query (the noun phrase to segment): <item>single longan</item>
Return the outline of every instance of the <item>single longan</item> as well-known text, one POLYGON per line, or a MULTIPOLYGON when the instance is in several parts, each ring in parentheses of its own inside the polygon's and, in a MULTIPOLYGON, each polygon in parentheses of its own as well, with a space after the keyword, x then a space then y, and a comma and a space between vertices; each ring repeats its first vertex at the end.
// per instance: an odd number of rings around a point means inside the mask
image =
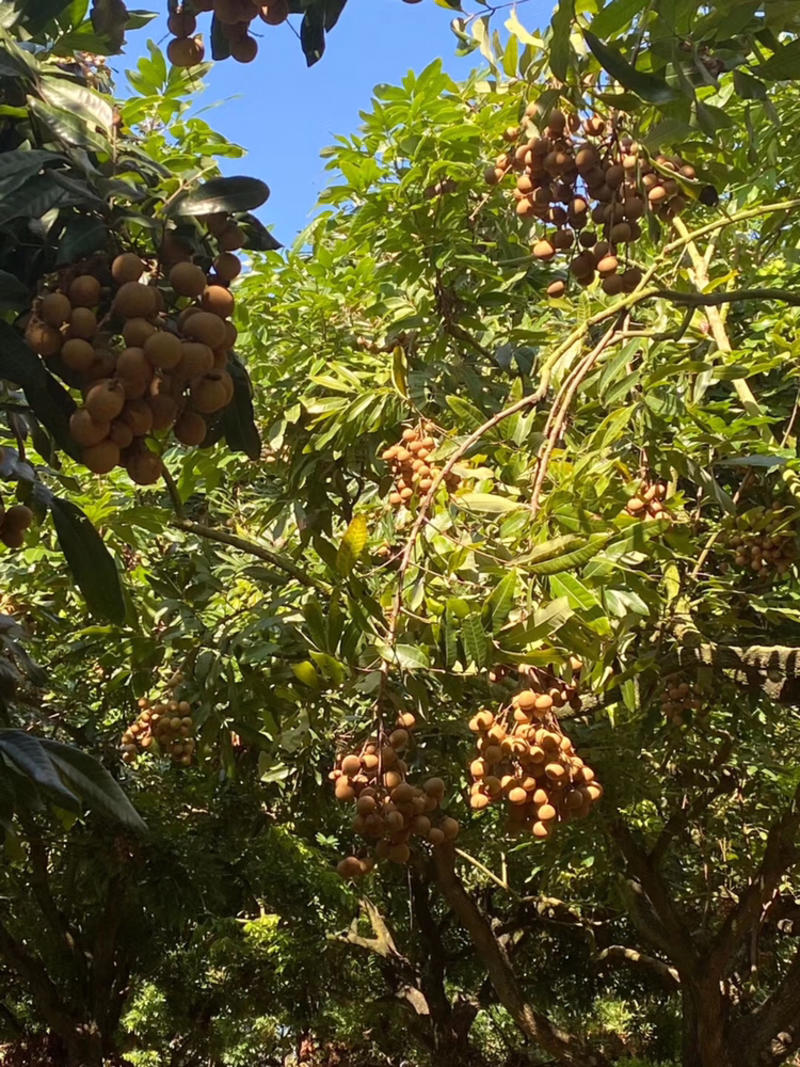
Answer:
POLYGON ((113 260, 111 267, 111 276, 118 286, 128 282, 138 282, 146 267, 139 256, 134 253, 122 253, 113 260))
POLYGON ((183 348, 181 340, 174 334, 161 330, 153 333, 144 341, 143 353, 146 358, 153 366, 163 370, 170 370, 177 366, 183 358, 183 348))
POLYGON ((240 274, 242 267, 241 260, 234 253, 228 252, 221 252, 214 261, 214 268, 217 274, 223 282, 229 282, 233 280, 240 274))
POLYGON ((221 251, 235 251, 243 247, 244 239, 244 235, 241 229, 234 223, 230 223, 222 232, 218 238, 218 244, 221 251))
POLYGON ((231 42, 230 51, 233 58, 237 61, 243 63, 251 63, 255 58, 258 51, 258 43, 251 35, 245 35, 241 39, 231 42))
POLYGON ((207 374, 212 370, 214 362, 213 350, 207 345, 198 342, 184 341, 181 345, 182 352, 180 369, 187 378, 195 378, 207 374))
POLYGON ((79 307, 72 310, 69 321, 69 328, 68 337, 77 339, 90 340, 95 336, 97 329, 97 320, 93 311, 88 308, 79 307))
POLYGON ((107 421, 95 421, 87 409, 79 408, 71 415, 69 425, 70 433, 75 442, 84 447, 90 447, 98 444, 108 437, 110 427, 107 421))
POLYGON ((123 326, 122 335, 127 347, 142 347, 150 336, 156 332, 156 327, 144 318, 135 317, 127 320, 123 326))
POLYGON ((205 54, 204 47, 199 37, 175 37, 169 44, 167 48, 167 56, 172 66, 185 68, 195 66, 202 62, 205 54))
POLYGON ((227 328, 228 324, 216 314, 195 308, 194 313, 186 318, 184 322, 178 324, 185 336, 208 346, 212 349, 223 347, 229 335, 227 328))
POLYGON ((207 284, 205 272, 197 265, 187 262, 178 263, 170 270, 168 279, 171 287, 181 296, 192 297, 200 296, 207 284))
POLYGON ((89 470, 97 474, 106 474, 120 462, 120 448, 109 439, 84 449, 82 453, 82 460, 89 470))
POLYGON ((69 298, 73 307, 95 307, 100 300, 101 288, 99 280, 92 275, 84 274, 76 277, 72 282, 69 288, 69 298))
POLYGON ((126 468, 129 475, 136 484, 145 485, 153 484, 160 478, 163 468, 161 457, 148 449, 142 451, 136 453, 127 460, 126 468))
POLYGON ((70 320, 72 306, 67 296, 59 292, 52 292, 43 297, 40 304, 39 313, 42 320, 50 326, 57 327, 70 320))
POLYGON ((25 330, 25 339, 30 348, 45 358, 57 355, 60 351, 62 343, 62 337, 57 329, 41 321, 30 321, 25 330))
POLYGON ((120 414, 125 403, 125 394, 121 383, 113 380, 106 383, 99 383, 90 389, 86 397, 85 406, 92 418, 99 422, 109 422, 120 414))
POLYGON ((138 318, 147 318, 156 312, 158 300, 155 289, 150 286, 143 285, 138 282, 127 282, 122 285, 114 298, 113 309, 116 314, 125 319, 138 318))
POLYGON ((234 298, 231 292, 222 286, 211 285, 202 290, 201 305, 204 310, 225 319, 230 317, 234 309, 234 298))
POLYGON ((186 411, 176 421, 174 427, 174 435, 179 442, 187 446, 200 446, 205 439, 207 432, 207 425, 201 415, 195 412, 186 411))
POLYGON ((72 338, 63 343, 61 350, 61 357, 66 366, 77 373, 85 373, 92 365, 95 359, 95 351, 93 347, 88 341, 77 338, 72 338))
POLYGON ((134 436, 140 437, 150 432, 152 425, 152 409, 146 400, 139 398, 126 401, 121 417, 124 422, 130 426, 134 436))
POLYGON ((170 428, 176 420, 178 412, 178 406, 176 400, 165 392, 147 398, 147 403, 151 410, 152 416, 152 431, 162 431, 170 428))

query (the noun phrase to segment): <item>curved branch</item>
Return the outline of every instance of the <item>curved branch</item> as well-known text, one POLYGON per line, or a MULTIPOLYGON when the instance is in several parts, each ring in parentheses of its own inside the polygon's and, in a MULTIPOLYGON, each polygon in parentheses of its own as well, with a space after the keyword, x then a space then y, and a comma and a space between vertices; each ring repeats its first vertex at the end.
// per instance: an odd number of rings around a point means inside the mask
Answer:
POLYGON ((620 945, 611 945, 600 952, 597 959, 598 965, 606 963, 626 963, 649 971, 658 978, 672 991, 681 985, 679 972, 660 959, 640 952, 634 949, 620 945))

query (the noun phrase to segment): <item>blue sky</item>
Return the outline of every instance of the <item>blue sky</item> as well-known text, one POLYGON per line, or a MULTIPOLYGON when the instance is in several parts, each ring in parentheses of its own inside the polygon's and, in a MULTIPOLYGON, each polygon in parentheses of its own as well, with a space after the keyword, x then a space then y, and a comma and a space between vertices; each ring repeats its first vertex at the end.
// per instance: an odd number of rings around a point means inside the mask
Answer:
MULTIPOLYGON (((359 126, 358 111, 368 109, 373 86, 379 83, 397 83, 409 69, 420 70, 438 56, 454 77, 462 77, 482 61, 478 52, 463 58, 455 56, 456 41, 449 27, 453 14, 430 0, 413 4, 395 0, 350 0, 328 39, 326 53, 316 65, 307 69, 297 35, 287 23, 273 28, 256 19, 252 28, 260 34, 258 57, 248 66, 229 60, 216 64, 207 79, 208 88, 201 98, 202 105, 220 103, 206 118, 224 136, 248 149, 244 160, 222 162, 224 173, 244 173, 263 178, 271 188, 271 198, 258 214, 282 243, 289 244, 311 217, 317 196, 329 177, 318 154, 338 134, 349 134, 359 126)), ((129 33, 127 54, 113 63, 117 71, 133 65, 145 50, 148 36, 165 49, 169 39, 163 17, 142 30, 129 33)), ((533 26, 549 20, 550 0, 529 0, 522 10, 525 24, 533 26)), ((197 28, 207 39, 210 15, 200 15, 197 28)), ((124 78, 118 78, 119 91, 124 91, 124 78)), ((503 11, 494 17, 501 28, 503 11)), ((291 17, 296 28, 300 24, 297 16, 291 17)))

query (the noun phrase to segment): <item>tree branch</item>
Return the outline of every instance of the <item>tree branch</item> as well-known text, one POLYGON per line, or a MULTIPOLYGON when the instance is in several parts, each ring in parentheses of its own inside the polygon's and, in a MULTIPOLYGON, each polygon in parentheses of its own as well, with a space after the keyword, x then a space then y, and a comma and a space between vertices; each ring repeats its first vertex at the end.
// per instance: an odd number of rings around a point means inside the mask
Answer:
POLYGON ((662 982, 667 988, 674 990, 680 986, 680 976, 677 970, 658 958, 642 953, 634 949, 619 945, 611 945, 600 952, 597 958, 598 966, 607 963, 625 963, 648 970, 662 982))
POLYGON ((667 289, 660 289, 652 292, 652 297, 665 299, 675 304, 696 308, 718 306, 723 304, 751 300, 775 300, 792 305, 800 305, 800 293, 780 288, 760 288, 711 292, 698 292, 692 293, 667 289))

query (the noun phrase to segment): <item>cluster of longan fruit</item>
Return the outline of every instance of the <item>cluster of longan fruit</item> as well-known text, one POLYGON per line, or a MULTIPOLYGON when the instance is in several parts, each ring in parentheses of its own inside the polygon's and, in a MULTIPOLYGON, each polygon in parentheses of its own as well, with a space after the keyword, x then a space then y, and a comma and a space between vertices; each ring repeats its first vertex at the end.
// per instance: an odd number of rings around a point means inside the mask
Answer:
MULTIPOLYGON (((515 198, 517 215, 553 225, 551 231, 537 233, 532 240, 532 255, 543 262, 553 260, 560 251, 569 257, 569 272, 580 286, 588 286, 599 274, 603 291, 610 295, 633 291, 641 281, 642 271, 628 260, 628 248, 642 236, 641 220, 648 210, 665 219, 676 216, 685 206, 677 178, 666 176, 671 172, 693 180, 694 169, 679 159, 659 155, 651 162, 630 137, 620 136, 616 126, 595 115, 583 121, 575 114, 568 115, 557 109, 550 113, 543 136, 536 132, 537 105, 530 104, 520 125, 507 128, 503 137, 510 145, 484 173, 490 186, 502 182, 506 175, 516 174, 515 198)), ((560 277, 549 284, 548 295, 559 298, 567 289, 567 281, 560 277)))
POLYGON ((456 837, 460 827, 456 820, 439 812, 446 786, 441 778, 429 778, 420 788, 407 781, 408 766, 400 755, 408 746, 416 717, 410 712, 399 712, 395 729, 388 734, 369 739, 357 752, 348 752, 341 755, 329 777, 333 780, 336 798, 344 802, 354 801, 356 813, 352 825, 355 832, 374 845, 373 853, 365 857, 349 856, 339 862, 337 870, 342 878, 353 879, 370 872, 376 861, 387 859, 398 864, 407 863, 411 855, 410 840, 414 836, 435 846, 456 837), (435 825, 433 821, 437 812, 440 816, 435 825))
POLYGON ((733 561, 736 566, 747 569, 760 577, 776 576, 783 577, 788 573, 797 559, 797 540, 793 527, 787 526, 789 513, 777 506, 758 507, 737 518, 737 527, 728 535, 727 542, 733 553, 733 561))
POLYGON ((0 499, 0 541, 10 548, 18 548, 22 546, 25 533, 33 521, 33 512, 27 506, 20 504, 5 508, 0 499))
MULTIPOLYGON (((432 462, 432 456, 437 444, 426 426, 421 425, 416 427, 410 427, 403 430, 401 441, 382 452, 382 459, 390 464, 395 483, 395 490, 389 494, 389 502, 392 507, 399 508, 404 505, 408 507, 415 496, 424 496, 430 489, 440 469, 432 462)), ((449 492, 453 492, 461 481, 458 475, 451 471, 445 475, 444 483, 449 492)))
POLYGON ((507 807, 510 829, 529 832, 538 839, 548 838, 558 822, 586 816, 603 792, 592 769, 576 753, 570 739, 561 731, 554 709, 563 702, 562 688, 553 684, 546 689, 526 689, 514 695, 510 705, 501 709, 496 715, 488 709, 480 710, 470 721, 470 729, 477 734, 477 754, 470 764, 470 807, 477 812, 503 800, 507 807))
POLYGON ((665 676, 663 680, 664 687, 660 695, 661 710, 665 717, 672 726, 683 726, 685 714, 690 711, 696 713, 702 708, 704 703, 692 683, 679 673, 665 676))
POLYGON ((167 48, 167 56, 173 65, 179 67, 191 67, 203 62, 205 51, 201 38, 194 36, 196 28, 196 13, 213 12, 222 33, 228 44, 231 57, 240 63, 248 63, 254 60, 258 52, 257 39, 249 33, 250 23, 258 16, 267 25, 278 25, 287 19, 289 12, 288 0, 186 0, 169 15, 168 29, 174 35, 167 48))
POLYGON ((179 443, 198 447, 207 437, 207 418, 226 408, 233 398, 234 383, 226 368, 237 331, 229 320, 235 301, 227 285, 241 269, 238 257, 224 250, 217 256, 213 275, 184 257, 173 264, 166 278, 132 251, 120 254, 110 263, 102 256, 61 276, 61 285, 39 295, 25 329, 26 342, 69 384, 81 388, 84 400, 70 418, 70 434, 81 449, 82 462, 94 473, 101 474, 123 465, 135 483, 152 485, 162 473, 161 455, 147 446, 148 437, 159 449, 163 442, 154 436, 171 430, 179 443))
POLYGON ((125 730, 122 737, 120 749, 123 761, 131 764, 140 752, 153 749, 169 756, 175 765, 187 766, 191 764, 195 748, 194 727, 191 704, 184 700, 178 700, 171 694, 153 704, 147 697, 138 700, 140 712, 134 723, 125 730))
POLYGON ((667 484, 662 481, 651 481, 643 480, 635 493, 626 503, 626 512, 633 517, 646 521, 657 519, 670 518, 669 513, 664 504, 667 492, 667 484))

